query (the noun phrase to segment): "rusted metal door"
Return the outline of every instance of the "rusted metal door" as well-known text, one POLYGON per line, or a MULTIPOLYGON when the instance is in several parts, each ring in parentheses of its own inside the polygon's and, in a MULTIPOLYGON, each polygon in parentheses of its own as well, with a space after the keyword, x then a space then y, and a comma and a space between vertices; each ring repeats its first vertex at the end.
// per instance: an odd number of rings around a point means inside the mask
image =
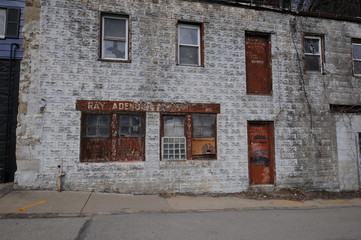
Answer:
POLYGON ((274 171, 273 142, 273 122, 249 122, 248 125, 249 162, 250 184, 274 184, 274 171))
POLYGON ((247 93, 252 94, 265 94, 267 95, 272 93, 271 66, 271 60, 270 43, 270 39, 269 35, 259 35, 247 34, 245 43, 246 53, 246 71, 247 93))

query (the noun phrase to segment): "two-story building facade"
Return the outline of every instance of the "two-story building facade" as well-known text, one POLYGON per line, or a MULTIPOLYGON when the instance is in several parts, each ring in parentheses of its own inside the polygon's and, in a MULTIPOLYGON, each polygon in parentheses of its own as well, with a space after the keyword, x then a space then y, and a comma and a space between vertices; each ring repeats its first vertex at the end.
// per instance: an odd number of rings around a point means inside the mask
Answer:
POLYGON ((22 64, 17 135, 17 158, 16 187, 27 189, 57 189, 59 182, 64 190, 104 191, 130 193, 188 192, 196 193, 215 192, 240 192, 254 186, 335 190, 360 188, 359 168, 361 85, 361 37, 360 18, 321 17, 279 9, 222 1, 155 0, 151 1, 129 0, 100 1, 96 0, 42 0, 33 2, 26 7, 34 14, 25 19, 24 36, 25 55, 22 64))

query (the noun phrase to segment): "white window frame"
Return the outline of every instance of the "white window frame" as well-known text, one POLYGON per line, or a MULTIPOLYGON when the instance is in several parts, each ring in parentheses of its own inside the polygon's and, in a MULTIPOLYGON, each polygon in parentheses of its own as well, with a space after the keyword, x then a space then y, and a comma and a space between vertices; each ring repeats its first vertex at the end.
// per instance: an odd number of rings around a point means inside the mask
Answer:
POLYGON ((353 66, 353 70, 354 76, 361 76, 361 73, 355 73, 355 62, 360 62, 361 64, 361 58, 355 58, 355 55, 353 50, 354 46, 353 48, 354 45, 360 46, 361 49, 361 43, 357 42, 352 42, 352 54, 353 66))
POLYGON ((102 15, 102 35, 101 42, 102 46, 101 51, 101 59, 108 60, 122 61, 126 61, 130 58, 128 58, 129 38, 129 26, 128 28, 129 22, 129 18, 124 16, 102 15), (125 38, 114 38, 116 37, 111 38, 107 38, 104 36, 105 30, 105 20, 106 18, 111 19, 125 20, 126 21, 125 24, 125 38), (104 56, 105 44, 105 40, 125 41, 125 57, 123 58, 109 58, 104 56))
MULTIPOLYGON (((320 36, 305 35, 304 37, 304 41, 305 43, 306 41, 306 39, 318 39, 319 41, 319 54, 307 53, 306 54, 305 47, 306 44, 304 43, 304 51, 305 56, 319 56, 319 59, 320 69, 317 71, 308 70, 306 67, 306 63, 305 64, 306 72, 319 72, 323 73, 324 69, 323 62, 323 52, 322 37, 320 36)), ((306 59, 304 60, 306 61, 306 59)))
POLYGON ((1 8, 0 7, 0 11, 4 13, 4 22, 2 23, 0 21, 0 24, 4 24, 3 25, 3 32, 0 32, 0 39, 5 39, 6 33, 7 17, 7 9, 1 8))
POLYGON ((181 23, 183 24, 178 24, 178 36, 177 63, 180 65, 201 66, 201 27, 200 25, 192 24, 187 24, 181 23), (197 64, 193 64, 181 63, 180 60, 180 48, 181 46, 196 47, 198 48, 198 62, 197 64), (197 45, 189 44, 181 44, 180 40, 181 36, 180 30, 181 28, 196 29, 198 34, 198 40, 197 45))

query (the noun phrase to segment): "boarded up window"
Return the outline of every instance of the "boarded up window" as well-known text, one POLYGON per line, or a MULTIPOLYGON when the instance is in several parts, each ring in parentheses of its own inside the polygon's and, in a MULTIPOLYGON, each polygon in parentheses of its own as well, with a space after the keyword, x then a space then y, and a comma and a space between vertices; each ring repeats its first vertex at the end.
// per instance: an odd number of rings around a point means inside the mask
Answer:
POLYGON ((81 162, 124 161, 144 160, 144 115, 140 114, 139 115, 129 114, 120 114, 113 113, 109 114, 83 114, 81 149, 81 162))
POLYGON ((246 33, 245 50, 246 48, 246 68, 247 94, 265 94, 267 95, 272 94, 272 82, 271 59, 270 35, 266 34, 262 34, 246 33))
POLYGON ((187 114, 180 116, 162 116, 162 160, 210 159, 216 159, 216 114, 187 114))

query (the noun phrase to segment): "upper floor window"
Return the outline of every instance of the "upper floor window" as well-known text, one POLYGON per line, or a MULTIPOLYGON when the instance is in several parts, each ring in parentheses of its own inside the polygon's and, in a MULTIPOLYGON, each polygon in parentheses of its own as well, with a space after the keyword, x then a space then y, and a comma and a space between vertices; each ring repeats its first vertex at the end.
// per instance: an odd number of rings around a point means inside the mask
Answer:
POLYGON ((129 39, 128 28, 128 18, 123 16, 109 15, 102 15, 102 32, 101 45, 102 43, 101 52, 101 58, 111 60, 128 60, 128 43, 129 39))
POLYGON ((201 66, 201 51, 202 53, 201 46, 201 26, 193 24, 179 24, 178 27, 178 64, 183 65, 192 65, 201 66))
POLYGON ((305 36, 304 39, 304 44, 305 64, 305 71, 314 72, 323 72, 323 56, 322 52, 323 52, 322 42, 322 38, 319 36, 305 36))
POLYGON ((245 40, 246 60, 246 76, 247 94, 268 95, 272 94, 272 77, 271 54, 271 43, 270 34, 260 33, 247 32, 245 40))
POLYGON ((353 67, 353 71, 355 76, 361 76, 361 40, 356 41, 356 40, 352 42, 352 49, 353 67))
POLYGON ((19 33, 20 15, 20 9, 14 9, 8 8, 10 9, 2 9, 4 8, 0 9, 0 39, 9 38, 18 38, 19 33))

